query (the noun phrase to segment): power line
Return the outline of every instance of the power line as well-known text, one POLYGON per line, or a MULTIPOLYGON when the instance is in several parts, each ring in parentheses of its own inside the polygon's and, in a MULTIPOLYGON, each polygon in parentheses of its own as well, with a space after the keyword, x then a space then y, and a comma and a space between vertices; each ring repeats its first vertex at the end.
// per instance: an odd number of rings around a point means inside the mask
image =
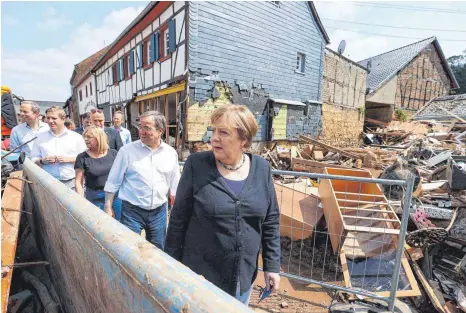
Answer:
POLYGON ((431 8, 427 7, 405 6, 389 4, 384 3, 364 2, 352 2, 352 4, 359 6, 365 6, 383 8, 395 9, 404 10, 413 10, 417 11, 434 12, 444 13, 459 14, 466 14, 466 11, 463 10, 447 9, 431 8))
MULTIPOLYGON (((378 36, 389 37, 397 38, 414 39, 427 39, 424 37, 425 38, 417 37, 413 37, 401 36, 385 34, 381 34, 366 32, 356 30, 352 30, 343 28, 333 27, 325 26, 325 28, 335 29, 347 31, 356 33, 360 33, 365 34, 378 36)), ((442 41, 462 42, 466 42, 466 40, 445 39, 444 39, 438 39, 442 41)))
POLYGON ((341 20, 336 19, 322 18, 324 20, 335 21, 339 22, 355 24, 371 26, 384 27, 391 28, 404 29, 417 30, 434 31, 455 32, 466 32, 466 30, 443 29, 438 29, 420 28, 410 27, 398 26, 388 25, 376 24, 357 22, 341 20))

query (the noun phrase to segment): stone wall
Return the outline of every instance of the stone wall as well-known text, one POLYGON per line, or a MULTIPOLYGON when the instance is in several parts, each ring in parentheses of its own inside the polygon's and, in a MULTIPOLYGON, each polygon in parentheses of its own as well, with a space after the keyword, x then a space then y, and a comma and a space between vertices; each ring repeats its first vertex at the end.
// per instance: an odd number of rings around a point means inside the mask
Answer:
POLYGON ((338 147, 355 147, 359 146, 361 132, 363 131, 364 117, 358 109, 353 109, 327 104, 323 104, 322 109, 322 120, 323 128, 319 139, 325 143, 338 147))

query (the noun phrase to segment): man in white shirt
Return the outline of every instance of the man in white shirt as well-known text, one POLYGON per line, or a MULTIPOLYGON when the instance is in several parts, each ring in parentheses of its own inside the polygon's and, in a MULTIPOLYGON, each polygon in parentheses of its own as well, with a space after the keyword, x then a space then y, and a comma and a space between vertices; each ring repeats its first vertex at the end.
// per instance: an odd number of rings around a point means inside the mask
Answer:
MULTIPOLYGON (((24 143, 32 139, 41 133, 49 131, 49 126, 45 123, 39 120, 40 113, 40 109, 39 105, 35 102, 31 101, 22 101, 20 107, 20 115, 21 119, 24 123, 18 125, 13 128, 10 137, 10 150, 12 150, 24 143)), ((17 149, 16 152, 20 152, 25 151, 26 156, 30 157, 35 141, 34 140, 17 149)))
POLYGON ((180 176, 180 171, 178 163, 178 156, 176 150, 161 140, 161 136, 165 128, 165 117, 157 111, 147 111, 140 116, 140 124, 139 135, 141 139, 123 146, 120 150, 114 162, 105 186, 106 198, 105 211, 113 216, 112 202, 116 192, 122 201, 121 223, 140 235, 143 228, 146 233, 146 239, 153 244, 163 250, 167 224, 167 195, 170 191, 170 202, 173 204, 180 176))
POLYGON ((75 132, 67 129, 64 125, 66 116, 64 110, 57 105, 46 110, 46 119, 50 129, 49 131, 39 134, 34 145, 31 155, 32 160, 50 174, 62 182, 71 189, 75 190, 75 175, 74 164, 77 155, 87 149, 86 145, 82 136, 75 132))
POLYGON ((130 143, 131 143, 131 135, 129 130, 122 126, 122 125, 124 121, 124 115, 122 111, 118 111, 114 113, 113 120, 113 124, 112 128, 113 128, 119 132, 123 145, 130 143))

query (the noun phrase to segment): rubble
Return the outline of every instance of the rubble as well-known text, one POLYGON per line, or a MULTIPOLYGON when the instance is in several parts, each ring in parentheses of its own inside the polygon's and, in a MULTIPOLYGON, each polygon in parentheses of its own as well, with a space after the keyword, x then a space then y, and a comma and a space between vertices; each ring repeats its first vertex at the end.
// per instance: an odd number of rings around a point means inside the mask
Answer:
MULTIPOLYGON (((373 177, 389 179, 405 179, 410 175, 414 175, 415 180, 406 245, 407 262, 417 278, 422 296, 412 294, 405 302, 414 306, 421 312, 456 312, 452 309, 462 306, 466 281, 466 121, 455 115, 451 119, 439 120, 394 121, 387 123, 365 118, 366 126, 363 135, 363 144, 358 148, 340 148, 302 134, 294 145, 285 147, 275 144, 270 148, 265 148, 261 155, 269 161, 274 169, 319 173, 324 173, 341 170, 362 170, 369 171, 373 177)), ((342 269, 335 252, 329 246, 329 238, 323 238, 317 233, 311 234, 311 227, 309 237, 295 242, 285 236, 281 237, 282 251, 282 263, 289 266, 290 259, 301 257, 304 266, 323 266, 317 256, 323 255, 331 258, 330 266, 325 270, 341 275, 342 269)), ((395 186, 385 188, 381 186, 384 195, 400 220, 403 212, 401 205, 406 191, 402 188, 395 186)), ((367 261, 372 257, 367 251, 354 249, 353 253, 346 255, 347 262, 365 255, 367 261)), ((274 177, 283 184, 298 183, 301 179, 281 175, 274 177)), ((387 244, 385 253, 385 257, 392 252, 394 247, 387 244)), ((316 181, 308 185, 319 186, 316 181)), ((329 223, 324 215, 325 224, 329 223)))

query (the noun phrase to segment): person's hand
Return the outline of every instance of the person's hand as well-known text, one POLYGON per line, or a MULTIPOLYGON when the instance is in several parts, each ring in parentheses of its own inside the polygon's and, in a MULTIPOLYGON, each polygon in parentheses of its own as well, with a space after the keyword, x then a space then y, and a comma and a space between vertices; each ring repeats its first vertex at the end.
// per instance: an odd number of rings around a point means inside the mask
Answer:
POLYGON ((56 158, 56 162, 60 163, 64 163, 68 162, 68 158, 63 156, 57 156, 56 158))
POLYGON ((41 159, 41 160, 43 164, 51 164, 56 163, 56 156, 48 156, 41 159))
POLYGON ((114 212, 112 207, 110 206, 105 206, 105 212, 112 217, 114 217, 114 212))
POLYGON ((266 285, 266 290, 269 290, 272 283, 272 292, 276 292, 279 289, 280 277, 278 273, 266 272, 264 272, 264 278, 266 285))
POLYGON ((170 205, 173 206, 174 206, 175 200, 175 196, 170 195, 170 205))

